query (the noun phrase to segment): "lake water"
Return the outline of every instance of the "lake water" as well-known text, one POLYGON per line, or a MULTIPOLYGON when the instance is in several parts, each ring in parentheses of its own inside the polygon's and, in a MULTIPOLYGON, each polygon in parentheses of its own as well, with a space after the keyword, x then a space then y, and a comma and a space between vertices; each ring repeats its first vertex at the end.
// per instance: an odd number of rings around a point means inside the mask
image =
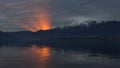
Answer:
POLYGON ((120 68, 120 40, 107 40, 83 39, 53 39, 49 40, 43 40, 28 42, 1 42, 0 45, 0 68, 120 68))

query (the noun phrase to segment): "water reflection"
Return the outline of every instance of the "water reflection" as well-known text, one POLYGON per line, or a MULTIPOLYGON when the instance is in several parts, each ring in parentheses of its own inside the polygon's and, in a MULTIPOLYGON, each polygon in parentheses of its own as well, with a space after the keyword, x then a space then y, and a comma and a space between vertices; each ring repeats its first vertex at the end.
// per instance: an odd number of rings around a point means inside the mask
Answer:
POLYGON ((38 61, 37 65, 35 66, 38 68, 49 68, 50 66, 50 52, 51 54, 50 49, 50 48, 46 46, 48 45, 43 45, 40 47, 37 46, 39 45, 34 45, 36 44, 32 45, 32 48, 31 46, 30 51, 33 51, 31 52, 35 54, 38 61))
POLYGON ((0 68, 120 68, 120 43, 118 39, 118 41, 114 40, 78 40, 42 40, 44 41, 26 42, 20 42, 6 43, 6 41, 4 45, 2 42, 0 49, 0 68), (48 45, 43 45, 46 44, 48 45))

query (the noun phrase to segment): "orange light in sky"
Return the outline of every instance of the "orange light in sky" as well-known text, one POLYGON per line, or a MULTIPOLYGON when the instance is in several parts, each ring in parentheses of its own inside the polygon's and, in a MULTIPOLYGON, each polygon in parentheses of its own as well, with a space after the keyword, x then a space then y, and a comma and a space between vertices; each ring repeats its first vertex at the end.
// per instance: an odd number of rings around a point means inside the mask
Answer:
POLYGON ((51 21, 50 16, 51 12, 50 14, 50 10, 49 6, 50 8, 49 1, 49 0, 47 1, 49 2, 44 2, 38 5, 32 5, 29 7, 32 7, 31 11, 30 9, 30 14, 29 12, 24 14, 22 14, 19 16, 24 18, 22 18, 18 19, 20 18, 16 19, 16 18, 11 21, 15 23, 12 24, 19 26, 21 28, 34 32, 41 30, 49 30, 51 27, 50 19, 51 21))
POLYGON ((36 32, 37 28, 31 25, 26 23, 27 24, 23 23, 20 23, 23 21, 15 20, 11 19, 11 20, 8 19, 10 23, 11 23, 21 28, 34 32, 36 32), (17 22, 17 23, 16 24, 16 22, 17 22))
POLYGON ((40 22, 40 29, 43 30, 47 30, 51 28, 50 22, 48 17, 44 16, 45 17, 40 17, 39 21, 37 22, 40 22))
MULTIPOLYGON (((34 32, 41 30, 49 30, 51 27, 50 19, 49 14, 50 16, 49 10, 44 8, 45 9, 41 8, 37 8, 31 11, 34 13, 31 14, 32 18, 26 17, 24 18, 26 19, 22 21, 19 19, 10 19, 9 21, 13 24, 24 29, 34 32), (25 23, 22 22, 24 21, 25 23)), ((22 15, 25 16, 26 16, 27 15, 22 15)))
MULTIPOLYGON (((49 30, 51 27, 50 19, 49 15, 50 17, 50 13, 49 9, 48 9, 44 7, 45 8, 41 7, 39 8, 37 7, 32 10, 32 15, 31 13, 32 17, 33 18, 27 18, 29 22, 29 24, 30 24, 35 28, 37 28, 29 31, 35 32, 41 30, 49 30)), ((29 29, 29 28, 28 27, 28 29, 29 29)))

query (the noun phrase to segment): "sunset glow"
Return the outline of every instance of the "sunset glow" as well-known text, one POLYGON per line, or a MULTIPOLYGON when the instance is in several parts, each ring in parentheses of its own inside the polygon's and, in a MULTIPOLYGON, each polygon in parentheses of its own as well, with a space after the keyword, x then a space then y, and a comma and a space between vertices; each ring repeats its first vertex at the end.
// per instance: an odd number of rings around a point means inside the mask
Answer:
POLYGON ((40 28, 39 29, 43 30, 47 30, 51 28, 51 27, 50 23, 49 18, 48 19, 45 15, 44 17, 40 17, 39 21, 40 23, 40 28))
POLYGON ((50 9, 49 9, 44 6, 45 7, 39 7, 41 8, 38 7, 34 8, 33 13, 33 17, 35 18, 31 19, 28 20, 33 27, 37 29, 34 30, 33 28, 32 32, 35 32, 41 30, 49 30, 51 28, 50 17, 50 9))
POLYGON ((34 22, 31 22, 32 24, 36 29, 36 30, 32 32, 35 32, 39 30, 49 30, 51 28, 50 19, 49 15, 50 15, 48 11, 50 10, 42 9, 40 10, 35 11, 35 17, 36 15, 34 22))
MULTIPOLYGON (((41 2, 41 4, 37 5, 32 5, 28 6, 31 7, 30 11, 29 9, 27 13, 23 13, 18 15, 20 17, 22 18, 14 18, 12 19, 8 18, 8 21, 13 24, 19 27, 29 31, 36 32, 40 30, 49 30, 51 27, 51 20, 50 16, 51 12, 50 9, 51 11, 50 7, 49 0, 47 2, 43 2, 45 1, 41 2)), ((32 3, 37 3, 35 1, 32 3)), ((20 8, 19 10, 21 10, 20 8)))

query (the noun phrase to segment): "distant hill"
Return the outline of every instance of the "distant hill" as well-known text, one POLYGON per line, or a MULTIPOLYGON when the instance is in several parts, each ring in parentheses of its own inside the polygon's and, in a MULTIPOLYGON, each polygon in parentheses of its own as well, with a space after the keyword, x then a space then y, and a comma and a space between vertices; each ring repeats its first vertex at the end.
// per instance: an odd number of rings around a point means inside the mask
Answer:
POLYGON ((6 33, 3 33, 1 30, 0 32, 0 41, 16 41, 18 39, 14 36, 6 33))
POLYGON ((82 24, 74 26, 65 26, 61 28, 58 27, 56 28, 44 31, 41 30, 34 33, 33 32, 25 31, 20 32, 16 32, 8 33, 12 35, 13 35, 18 38, 24 39, 28 39, 30 40, 34 39, 38 40, 36 39, 51 38, 62 38, 60 39, 64 38, 62 39, 68 38, 72 38, 70 39, 75 38, 93 38, 104 39, 102 38, 106 39, 104 38, 109 39, 107 38, 114 39, 120 39, 120 22, 118 21, 103 21, 99 22, 93 21, 89 23, 87 24, 89 25, 82 24))

